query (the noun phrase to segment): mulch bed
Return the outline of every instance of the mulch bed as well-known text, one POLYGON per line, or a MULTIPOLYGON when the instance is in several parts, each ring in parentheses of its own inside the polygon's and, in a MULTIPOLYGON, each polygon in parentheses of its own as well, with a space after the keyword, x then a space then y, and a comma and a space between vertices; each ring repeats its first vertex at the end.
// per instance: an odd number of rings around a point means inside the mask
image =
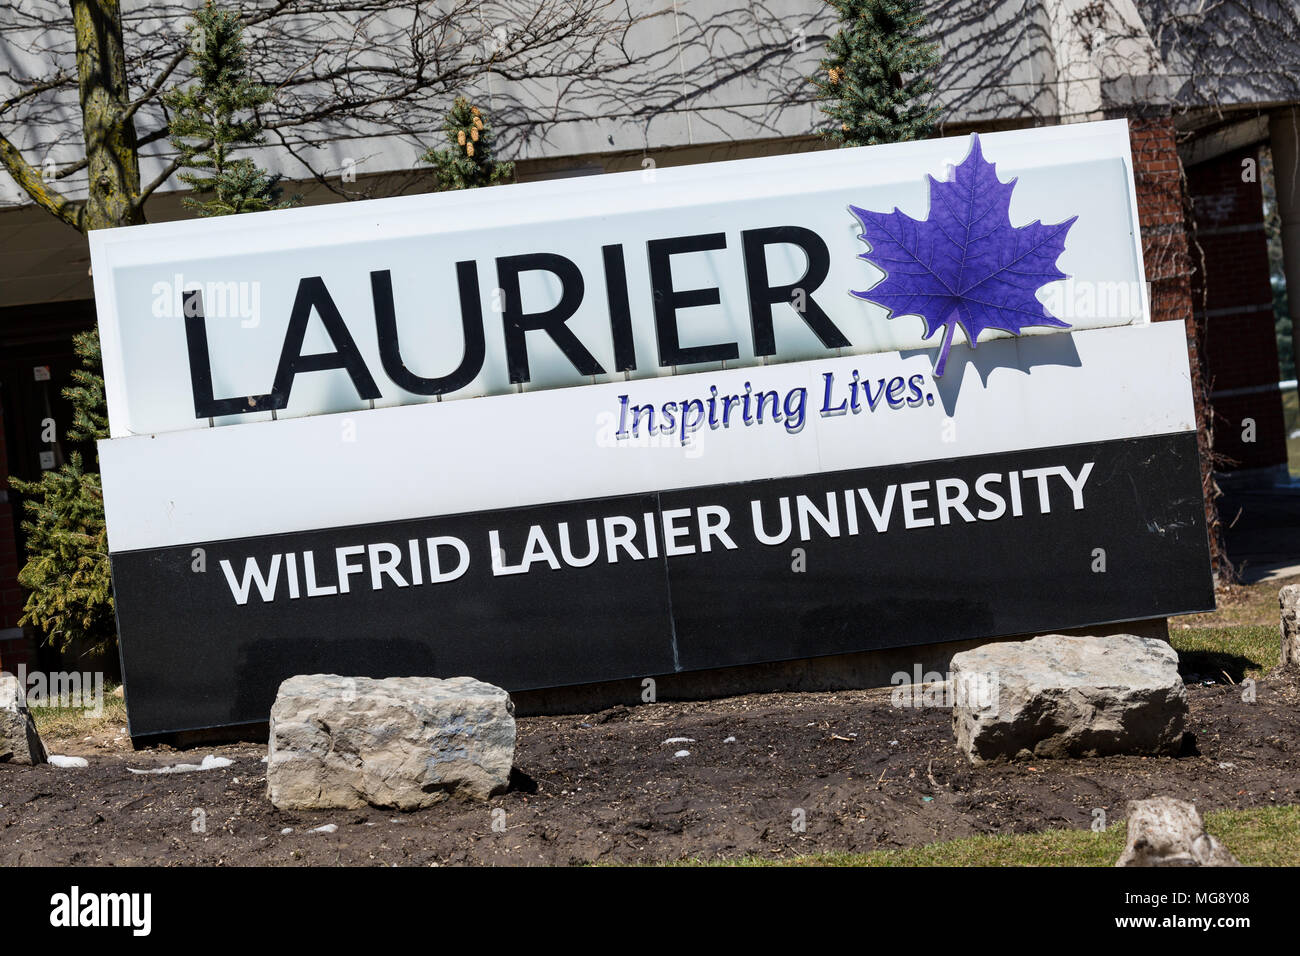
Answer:
POLYGON ((1114 823, 1130 799, 1166 794, 1194 801, 1201 811, 1300 802, 1300 680, 1286 675, 1258 682, 1256 703, 1244 703, 1240 686, 1189 686, 1193 745, 1184 757, 1047 760, 971 768, 955 750, 946 709, 895 709, 887 691, 753 695, 707 702, 649 704, 577 716, 520 719, 515 781, 510 792, 483 805, 454 800, 415 814, 381 810, 280 812, 265 799, 264 747, 244 743, 179 752, 164 748, 133 753, 124 739, 49 742, 52 752, 87 756, 88 769, 0 766, 0 864, 372 865, 625 863, 755 855, 779 858, 811 853, 904 847, 977 834, 1090 827, 1097 807, 1114 823), (197 762, 210 753, 234 760, 226 769, 142 776, 127 770, 197 762), (806 831, 792 828, 796 808, 804 812, 806 831), (337 824, 336 832, 306 832, 326 824, 337 824))

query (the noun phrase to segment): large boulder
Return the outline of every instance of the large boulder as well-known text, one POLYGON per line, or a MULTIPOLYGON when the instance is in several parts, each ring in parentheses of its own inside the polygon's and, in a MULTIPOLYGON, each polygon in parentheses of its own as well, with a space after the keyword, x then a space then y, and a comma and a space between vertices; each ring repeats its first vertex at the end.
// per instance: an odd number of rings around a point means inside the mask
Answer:
POLYGON ((1293 668, 1300 667, 1300 585, 1286 585, 1279 590, 1279 600, 1281 615, 1281 649, 1280 666, 1293 668))
POLYGON ((1176 754, 1180 750, 1187 713, 1186 691, 1177 669, 1177 654, 1165 641, 1123 634, 1104 636, 1044 635, 1027 641, 990 644, 954 655, 951 668, 957 698, 952 717, 958 746, 976 766, 991 760, 1025 757, 1049 758, 1122 754, 1176 754))
POLYGON ((270 800, 281 809, 356 808, 366 804, 403 810, 426 808, 454 794, 482 800, 507 788, 514 755, 516 732, 513 703, 504 689, 469 678, 355 678, 330 675, 294 676, 281 684, 271 712, 267 780, 270 800))
POLYGON ((23 687, 13 675, 0 672, 0 763, 6 762, 25 765, 35 765, 47 762, 46 752, 27 705, 23 687))
POLYGON ((1176 866, 1241 866, 1235 857, 1212 836, 1205 832, 1200 816, 1192 803, 1167 797, 1128 802, 1127 841, 1125 849, 1115 865, 1119 867, 1176 866))

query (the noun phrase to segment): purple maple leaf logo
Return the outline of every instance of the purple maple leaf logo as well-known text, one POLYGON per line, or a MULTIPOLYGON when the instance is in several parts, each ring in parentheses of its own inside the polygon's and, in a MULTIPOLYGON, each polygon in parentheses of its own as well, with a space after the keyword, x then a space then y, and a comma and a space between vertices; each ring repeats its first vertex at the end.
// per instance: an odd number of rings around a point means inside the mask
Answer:
POLYGON ((930 177, 930 218, 919 221, 899 211, 880 213, 849 206, 861 223, 870 251, 857 256, 885 271, 885 277, 869 290, 851 294, 881 304, 894 317, 917 314, 926 321, 926 340, 941 328, 946 329, 934 374, 942 377, 956 326, 960 325, 973 349, 982 330, 997 329, 1017 334, 1027 326, 1071 327, 1049 313, 1035 296, 1040 286, 1067 277, 1055 264, 1064 249, 1066 234, 1078 217, 1050 226, 1038 220, 1020 228, 1010 224, 1009 206, 1016 179, 1004 184, 997 177, 996 166, 983 158, 978 135, 973 133, 971 151, 946 182, 930 177))

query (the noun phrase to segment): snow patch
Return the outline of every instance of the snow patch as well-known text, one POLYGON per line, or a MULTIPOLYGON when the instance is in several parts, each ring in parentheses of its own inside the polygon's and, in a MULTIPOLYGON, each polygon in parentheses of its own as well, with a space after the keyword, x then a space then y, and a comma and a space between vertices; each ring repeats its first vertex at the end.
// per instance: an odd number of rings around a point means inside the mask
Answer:
POLYGON ((156 768, 145 769, 127 768, 130 772, 138 774, 158 774, 181 773, 224 768, 232 765, 233 760, 213 755, 207 755, 200 764, 179 764, 156 768))

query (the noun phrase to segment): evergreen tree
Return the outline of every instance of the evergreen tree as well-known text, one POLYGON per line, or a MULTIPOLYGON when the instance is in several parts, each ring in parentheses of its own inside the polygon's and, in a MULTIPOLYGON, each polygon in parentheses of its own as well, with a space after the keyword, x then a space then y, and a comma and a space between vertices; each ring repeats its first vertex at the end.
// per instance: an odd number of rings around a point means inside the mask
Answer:
POLYGON ((64 397, 73 405, 73 419, 66 436, 74 442, 92 442, 108 437, 109 432, 104 380, 102 374, 102 359, 97 328, 76 334, 73 338, 74 351, 82 359, 83 368, 72 371, 73 384, 64 390, 64 397))
POLYGON ((169 125, 170 139, 185 170, 177 177, 193 189, 195 196, 184 199, 186 205, 197 210, 200 216, 215 216, 282 208, 295 204, 291 201, 280 201, 279 176, 268 173, 246 157, 235 158, 232 153, 262 144, 264 135, 256 111, 273 98, 273 90, 251 79, 241 20, 237 12, 220 10, 210 0, 194 14, 194 21, 188 28, 192 38, 192 64, 195 81, 188 87, 170 89, 162 98, 172 115, 169 125))
POLYGON ((447 191, 488 186, 510 181, 513 177, 514 163, 495 161, 490 130, 479 109, 463 97, 457 97, 444 119, 443 128, 450 146, 440 150, 429 149, 422 157, 420 161, 434 166, 435 191, 447 191))
POLYGON ((920 38, 925 22, 918 0, 827 0, 837 10, 843 28, 827 42, 827 56, 821 60, 821 72, 811 79, 818 89, 823 111, 834 123, 825 135, 845 146, 875 145, 930 137, 938 110, 924 104, 934 86, 927 74, 938 62, 937 48, 920 38))
MULTIPOLYGON (((27 562, 18 574, 18 582, 29 591, 20 623, 40 628, 54 646, 64 651, 75 641, 85 642, 91 651, 108 651, 117 640, 100 475, 84 469, 80 453, 73 451, 62 468, 45 471, 37 481, 27 482, 11 477, 10 484, 24 497, 27 562)), ((93 330, 78 334, 73 341, 84 367, 73 373, 74 383, 63 391, 73 406, 73 421, 66 434, 70 440, 90 442, 107 436, 108 432, 98 334, 93 330)))

